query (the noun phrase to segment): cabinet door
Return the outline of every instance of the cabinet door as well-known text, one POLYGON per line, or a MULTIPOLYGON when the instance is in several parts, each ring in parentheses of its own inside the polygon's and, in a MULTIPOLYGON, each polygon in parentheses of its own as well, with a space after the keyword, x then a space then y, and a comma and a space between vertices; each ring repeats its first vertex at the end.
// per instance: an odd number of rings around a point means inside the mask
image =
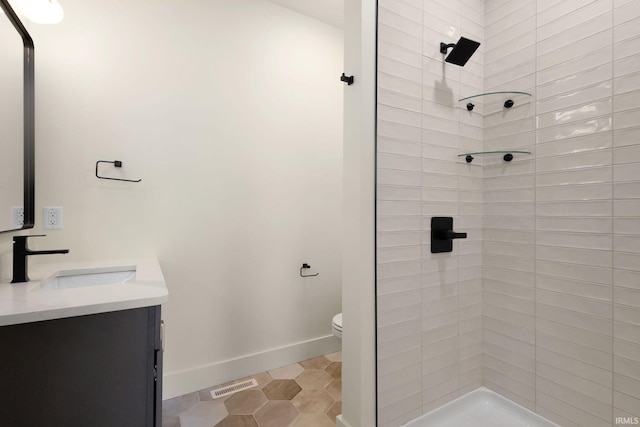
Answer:
POLYGON ((155 324, 160 312, 159 306, 143 308, 18 325, 0 327, 0 424, 14 427, 50 426, 55 427, 112 427, 116 426, 137 427, 154 427, 157 409, 155 373, 156 369, 159 334, 155 324))
POLYGON ((153 425, 156 427, 162 427, 162 377, 163 373, 164 331, 164 324, 161 318, 161 309, 158 305, 155 310, 149 314, 153 317, 153 334, 155 353, 154 394, 154 420, 153 425))

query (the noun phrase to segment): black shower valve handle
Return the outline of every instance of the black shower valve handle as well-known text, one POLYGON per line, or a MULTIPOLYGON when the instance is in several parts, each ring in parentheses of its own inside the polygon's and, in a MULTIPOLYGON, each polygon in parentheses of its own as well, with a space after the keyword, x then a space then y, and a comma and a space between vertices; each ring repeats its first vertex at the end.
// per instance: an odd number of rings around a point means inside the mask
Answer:
POLYGON ((463 239, 467 238, 467 232, 455 232, 453 229, 453 217, 432 217, 431 226, 431 252, 433 253, 452 252, 453 248, 453 243, 451 242, 455 239, 463 239))
POLYGON ((445 233, 445 238, 450 240, 455 239, 466 239, 467 237, 467 233, 465 232, 455 232, 450 230, 445 233))
POLYGON ((464 239, 468 237, 466 232, 455 232, 452 230, 436 230, 435 233, 435 237, 442 240, 464 239))

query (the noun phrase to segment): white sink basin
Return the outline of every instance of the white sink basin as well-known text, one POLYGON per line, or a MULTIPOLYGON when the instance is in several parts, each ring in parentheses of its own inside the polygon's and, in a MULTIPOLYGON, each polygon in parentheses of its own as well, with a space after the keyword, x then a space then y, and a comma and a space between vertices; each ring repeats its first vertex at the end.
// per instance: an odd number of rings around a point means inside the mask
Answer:
POLYGON ((55 290, 109 285, 122 284, 136 280, 136 266, 123 266, 121 267, 114 267, 89 269, 67 270, 58 271, 51 276, 45 279, 31 290, 55 290))

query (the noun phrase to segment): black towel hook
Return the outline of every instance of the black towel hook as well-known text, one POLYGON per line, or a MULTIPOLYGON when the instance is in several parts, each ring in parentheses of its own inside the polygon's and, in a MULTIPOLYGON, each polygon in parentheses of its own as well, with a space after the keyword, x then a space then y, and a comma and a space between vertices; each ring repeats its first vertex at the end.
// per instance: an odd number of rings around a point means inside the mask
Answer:
POLYGON ((347 83, 347 85, 352 85, 354 82, 354 76, 346 76, 344 72, 343 72, 340 78, 340 81, 347 83))
POLYGON ((126 179, 118 178, 113 178, 109 177, 99 176, 98 172, 99 164, 102 163, 109 163, 114 165, 114 167, 118 167, 118 168, 122 167, 122 161, 116 160, 112 161, 108 161, 100 160, 95 163, 97 164, 96 165, 95 174, 97 178, 102 179, 121 181, 130 182, 136 182, 136 183, 141 181, 141 179, 135 180, 126 179))

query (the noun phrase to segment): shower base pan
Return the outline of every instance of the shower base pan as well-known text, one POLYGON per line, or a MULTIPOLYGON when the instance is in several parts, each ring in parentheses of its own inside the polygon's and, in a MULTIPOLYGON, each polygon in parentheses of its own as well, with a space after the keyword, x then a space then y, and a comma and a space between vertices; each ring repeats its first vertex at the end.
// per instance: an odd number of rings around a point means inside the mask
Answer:
POLYGON ((560 426, 484 387, 481 387, 407 423, 403 427, 522 427, 560 427, 560 426))

